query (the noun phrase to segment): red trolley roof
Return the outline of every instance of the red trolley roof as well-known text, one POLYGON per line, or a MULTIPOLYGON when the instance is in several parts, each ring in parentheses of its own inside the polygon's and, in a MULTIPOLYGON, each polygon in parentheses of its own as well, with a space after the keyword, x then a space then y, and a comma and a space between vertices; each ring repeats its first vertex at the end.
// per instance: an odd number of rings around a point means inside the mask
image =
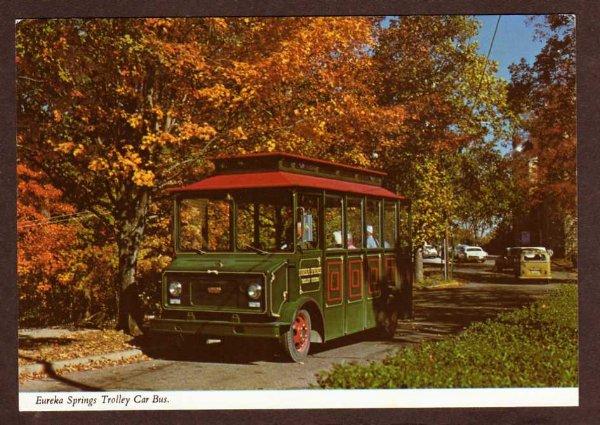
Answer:
POLYGON ((368 195, 393 199, 404 199, 404 197, 397 195, 383 187, 346 181, 280 171, 225 174, 216 175, 182 187, 169 189, 169 191, 178 193, 183 192, 201 191, 269 188, 311 188, 353 193, 363 195, 368 195))

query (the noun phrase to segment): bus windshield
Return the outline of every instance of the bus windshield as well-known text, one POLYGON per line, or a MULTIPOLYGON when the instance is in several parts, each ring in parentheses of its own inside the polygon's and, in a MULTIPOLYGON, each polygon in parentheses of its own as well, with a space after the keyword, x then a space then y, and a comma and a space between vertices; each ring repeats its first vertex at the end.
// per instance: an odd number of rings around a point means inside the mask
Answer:
POLYGON ((280 252, 293 251, 294 240, 292 199, 291 192, 272 190, 259 192, 255 191, 246 191, 235 194, 208 197, 184 198, 179 201, 179 250, 186 252, 223 252, 232 251, 235 247, 238 251, 259 252, 280 252), (233 242, 233 226, 235 222, 237 237, 233 242), (234 203, 237 214, 234 218, 234 203))

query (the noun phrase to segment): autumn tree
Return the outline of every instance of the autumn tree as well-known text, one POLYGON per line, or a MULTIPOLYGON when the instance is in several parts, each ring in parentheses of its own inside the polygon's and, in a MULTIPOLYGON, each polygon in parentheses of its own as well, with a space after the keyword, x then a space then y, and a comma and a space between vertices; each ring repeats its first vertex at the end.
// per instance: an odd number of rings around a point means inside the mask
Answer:
POLYGON ((575 47, 575 15, 549 15, 542 18, 534 18, 532 22, 536 25, 537 37, 546 43, 532 65, 524 60, 510 67, 511 77, 509 100, 511 108, 520 119, 520 126, 514 137, 515 164, 521 175, 520 181, 523 197, 528 202, 520 207, 533 213, 538 212, 537 220, 546 243, 564 245, 564 235, 554 235, 553 229, 564 229, 566 220, 576 216, 576 74, 575 47))
POLYGON ((217 21, 179 20, 57 20, 20 22, 17 33, 19 157, 43 170, 74 204, 93 212, 114 232, 118 249, 119 328, 134 332, 136 324, 130 312, 136 296, 131 290, 141 241, 144 233, 146 216, 153 194, 178 176, 186 162, 202 161, 201 152, 218 132, 203 115, 204 103, 197 101, 198 93, 205 89, 212 67, 205 62, 207 39, 218 34, 217 21))
POLYGON ((92 313, 110 313, 115 293, 106 292, 102 282, 112 277, 112 261, 113 253, 110 245, 105 245, 99 235, 90 235, 95 229, 94 218, 84 211, 76 211, 74 206, 65 202, 61 191, 51 185, 44 173, 19 164, 17 168, 18 183, 17 212, 17 268, 19 292, 19 322, 28 325, 59 324, 84 320, 92 313))
POLYGON ((478 53, 474 38, 480 26, 474 18, 463 16, 412 16, 393 19, 379 30, 373 59, 377 70, 375 82, 380 101, 383 105, 403 105, 407 118, 397 124, 391 132, 390 143, 372 147, 381 163, 395 181, 399 190, 418 202, 432 206, 426 209, 414 208, 415 221, 422 224, 415 229, 415 247, 426 241, 439 240, 443 234, 442 229, 454 220, 477 220, 476 216, 464 216, 471 210, 487 218, 500 212, 493 209, 496 204, 493 196, 483 196, 476 182, 480 176, 475 167, 467 166, 478 156, 495 149, 494 145, 508 137, 510 118, 506 105, 506 84, 494 74, 498 65, 478 53), (464 214, 459 214, 458 206, 463 206, 476 197, 478 203, 459 210, 464 214), (447 218, 440 221, 440 214, 447 218))
POLYGON ((353 164, 368 166, 371 160, 369 150, 372 145, 389 142, 387 131, 405 118, 402 105, 382 106, 372 84, 374 69, 371 56, 376 18, 354 17, 350 18, 257 18, 227 21, 239 34, 241 47, 229 53, 235 58, 235 66, 249 70, 237 83, 242 89, 234 90, 228 85, 221 90, 220 103, 214 104, 214 113, 218 114, 219 109, 228 108, 227 118, 232 138, 237 140, 234 150, 237 154, 259 150, 297 152, 307 155, 353 164))
POLYGON ((136 326, 133 312, 136 298, 134 282, 148 214, 156 197, 165 187, 180 183, 183 179, 198 178, 208 170, 206 156, 222 153, 280 149, 368 165, 367 146, 387 139, 389 123, 402 120, 403 107, 395 105, 380 108, 369 84, 370 69, 369 47, 373 40, 373 18, 211 19, 117 19, 22 21, 17 31, 19 159, 44 171, 53 184, 64 192, 64 196, 80 209, 93 212, 115 236, 118 253, 118 271, 114 289, 119 294, 118 327, 133 332, 136 326))

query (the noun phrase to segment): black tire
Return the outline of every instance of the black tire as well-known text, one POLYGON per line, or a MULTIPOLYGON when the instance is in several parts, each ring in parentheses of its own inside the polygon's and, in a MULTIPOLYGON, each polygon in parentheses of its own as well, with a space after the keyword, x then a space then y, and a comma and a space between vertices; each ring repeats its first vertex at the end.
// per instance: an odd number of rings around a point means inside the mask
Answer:
POLYGON ((393 305, 387 305, 386 309, 379 312, 378 317, 378 326, 377 331, 380 336, 385 339, 392 339, 395 335, 398 323, 399 316, 398 313, 398 309, 393 307, 393 305))
POLYGON ((311 320, 310 315, 307 310, 301 309, 297 311, 288 331, 280 337, 280 342, 285 353, 289 358, 295 362, 302 362, 307 358, 310 348, 311 320))

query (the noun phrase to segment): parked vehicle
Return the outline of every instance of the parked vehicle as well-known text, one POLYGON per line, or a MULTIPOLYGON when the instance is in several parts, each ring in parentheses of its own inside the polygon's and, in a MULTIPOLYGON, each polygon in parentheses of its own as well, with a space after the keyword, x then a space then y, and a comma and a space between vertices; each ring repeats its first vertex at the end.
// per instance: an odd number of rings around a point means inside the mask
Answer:
POLYGON ((423 249, 423 258, 434 258, 439 257, 438 251, 437 250, 434 246, 426 244, 424 244, 423 249))
POLYGON ((459 245, 456 256, 458 261, 466 262, 473 261, 483 263, 486 259, 488 254, 482 248, 477 246, 459 245))
POLYGON ((150 331, 157 335, 175 335, 186 344, 209 337, 242 339, 250 337, 279 340, 285 353, 294 361, 302 361, 309 353, 311 342, 323 342, 377 327, 383 336, 393 337, 397 324, 400 305, 411 305, 412 296, 399 291, 403 277, 409 274, 412 250, 409 237, 410 210, 408 200, 382 187, 385 173, 288 154, 269 153, 215 158, 215 175, 195 183, 174 189, 173 234, 175 257, 164 273, 161 284, 161 315, 150 322, 150 331))
POLYGON ((544 247, 511 247, 506 249, 505 255, 495 260, 494 271, 502 271, 509 270, 514 274, 516 278, 523 279, 551 279, 551 266, 550 259, 552 255, 552 251, 548 250, 544 247))

